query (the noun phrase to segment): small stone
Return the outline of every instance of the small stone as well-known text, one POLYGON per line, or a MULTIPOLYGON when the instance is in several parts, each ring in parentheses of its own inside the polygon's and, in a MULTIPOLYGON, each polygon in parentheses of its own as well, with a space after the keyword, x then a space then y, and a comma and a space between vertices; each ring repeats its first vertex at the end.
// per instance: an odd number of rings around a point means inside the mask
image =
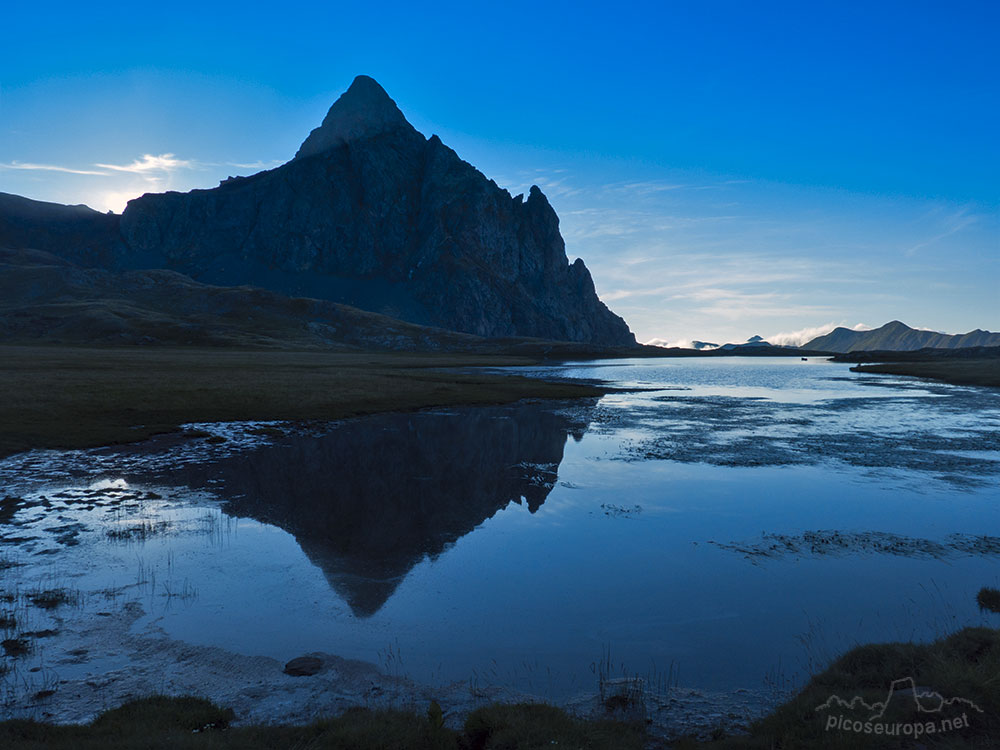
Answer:
POLYGON ((283 672, 292 676, 311 676, 316 674, 322 669, 323 663, 321 659, 314 657, 306 656, 302 656, 293 659, 286 663, 283 672))

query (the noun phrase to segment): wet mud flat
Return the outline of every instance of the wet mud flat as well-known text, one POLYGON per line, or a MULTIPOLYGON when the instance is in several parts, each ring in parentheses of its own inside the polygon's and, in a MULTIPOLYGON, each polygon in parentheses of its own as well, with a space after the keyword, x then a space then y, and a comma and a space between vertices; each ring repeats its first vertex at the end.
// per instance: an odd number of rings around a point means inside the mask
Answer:
POLYGON ((762 534, 758 540, 739 542, 708 542, 721 548, 737 553, 754 562, 789 557, 866 554, 940 560, 946 560, 962 556, 980 556, 1000 559, 1000 537, 986 535, 952 534, 940 541, 906 536, 884 532, 845 532, 834 530, 806 531, 800 535, 762 534))

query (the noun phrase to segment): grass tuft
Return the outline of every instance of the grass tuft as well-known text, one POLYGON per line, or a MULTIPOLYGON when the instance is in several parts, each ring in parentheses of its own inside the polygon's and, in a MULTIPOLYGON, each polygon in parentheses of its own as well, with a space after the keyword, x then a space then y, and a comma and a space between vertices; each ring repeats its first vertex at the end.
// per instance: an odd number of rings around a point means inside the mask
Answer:
POLYGON ((228 727, 234 716, 232 709, 222 709, 203 699, 191 697, 176 698, 161 696, 154 696, 127 703, 120 707, 101 714, 91 725, 95 730, 112 734, 128 734, 142 727, 152 735, 167 733, 178 729, 196 733, 210 729, 222 730, 228 727))
POLYGON ((976 600, 981 610, 985 610, 995 613, 1000 613, 1000 590, 988 587, 984 587, 977 594, 976 600))
POLYGON ((158 521, 156 522, 147 520, 141 523, 118 527, 107 530, 106 535, 110 540, 122 542, 127 541, 144 541, 149 538, 165 532, 169 530, 171 526, 170 522, 166 521, 158 521))
POLYGON ((36 591, 28 594, 27 597, 32 604, 43 609, 54 609, 63 605, 70 604, 76 604, 79 600, 79 593, 63 588, 56 588, 36 591))
POLYGON ((31 651, 31 645, 29 640, 22 637, 10 638, 0 641, 0 647, 2 647, 6 656, 15 658, 26 655, 31 651))

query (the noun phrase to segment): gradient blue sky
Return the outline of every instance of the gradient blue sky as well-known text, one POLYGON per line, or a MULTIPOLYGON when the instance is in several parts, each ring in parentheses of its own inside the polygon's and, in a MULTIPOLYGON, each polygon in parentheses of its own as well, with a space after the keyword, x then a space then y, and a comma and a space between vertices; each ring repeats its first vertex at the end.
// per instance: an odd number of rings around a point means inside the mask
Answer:
POLYGON ((245 174, 286 161, 358 72, 375 76, 421 132, 438 134, 463 157, 516 194, 539 184, 559 214, 569 256, 585 258, 602 298, 629 322, 639 339, 733 341, 842 324, 879 325, 893 319, 948 332, 1000 327, 1000 109, 998 102, 1000 3, 764 2, 470 4, 135 3, 5 5, 0 50, 0 191, 115 211, 141 192, 212 186, 229 174, 245 174))

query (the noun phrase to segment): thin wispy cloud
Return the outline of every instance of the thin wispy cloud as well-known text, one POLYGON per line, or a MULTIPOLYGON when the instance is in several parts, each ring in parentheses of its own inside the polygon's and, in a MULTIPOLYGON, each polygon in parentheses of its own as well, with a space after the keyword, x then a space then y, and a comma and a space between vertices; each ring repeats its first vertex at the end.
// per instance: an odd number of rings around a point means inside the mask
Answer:
POLYGON ((14 161, 9 163, 0 163, 0 169, 10 170, 41 171, 55 172, 80 175, 103 176, 108 176, 108 172, 85 169, 80 169, 55 165, 30 163, 26 163, 14 161))
POLYGON ((728 300, 721 300, 716 303, 695 308, 695 312, 704 315, 731 322, 744 321, 754 317, 761 318, 794 318, 826 316, 835 311, 833 307, 828 305, 794 304, 769 303, 765 300, 753 300, 743 299, 738 301, 728 300))
POLYGON ((130 165, 119 165, 100 163, 94 165, 103 169, 143 175, 159 172, 171 172, 181 169, 191 169, 196 164, 190 160, 177 159, 171 152, 159 155, 144 154, 141 159, 134 160, 130 165))
POLYGON ((967 228, 977 224, 980 220, 980 216, 971 212, 968 207, 964 207, 942 218, 936 215, 938 211, 932 211, 928 218, 936 218, 941 226, 940 230, 930 237, 907 248, 903 253, 908 257, 912 257, 920 251, 967 228))
POLYGON ((205 163, 201 166, 212 167, 230 167, 240 169, 265 170, 272 169, 284 163, 284 160, 277 159, 268 161, 259 161, 247 163, 235 162, 205 163))
POLYGON ((668 191, 681 190, 692 186, 687 184, 650 180, 645 181, 640 181, 613 183, 608 184, 604 186, 604 191, 626 193, 637 195, 651 195, 668 191))
POLYGON ((189 189, 204 186, 204 177, 197 177, 201 173, 229 169, 242 173, 263 171, 278 166, 282 160, 247 162, 207 162, 182 158, 173 153, 145 154, 127 163, 100 162, 82 167, 64 165, 15 161, 0 164, 0 170, 17 170, 26 173, 50 174, 50 179, 57 180, 59 174, 80 176, 82 187, 76 187, 73 192, 82 193, 77 199, 99 210, 123 211, 128 201, 145 193, 173 189, 189 189))
POLYGON ((697 342, 698 346, 694 340, 683 338, 670 340, 662 338, 654 338, 641 343, 650 346, 655 346, 673 348, 693 349, 698 348, 704 351, 720 348, 720 345, 710 342, 697 342))

